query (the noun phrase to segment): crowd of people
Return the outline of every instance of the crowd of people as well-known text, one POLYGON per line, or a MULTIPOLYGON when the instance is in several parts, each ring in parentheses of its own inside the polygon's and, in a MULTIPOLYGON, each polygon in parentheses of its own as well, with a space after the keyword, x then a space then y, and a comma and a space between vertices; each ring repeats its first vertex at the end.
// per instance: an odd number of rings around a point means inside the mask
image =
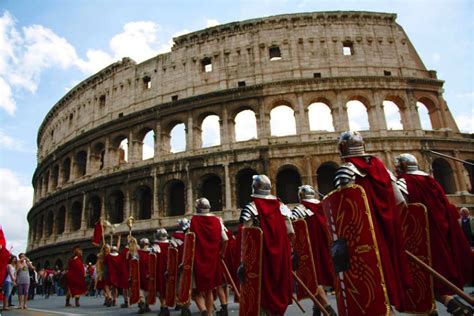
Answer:
MULTIPOLYGON (((240 303, 240 315, 284 315, 289 305, 295 300, 294 293, 314 299, 313 315, 338 315, 329 302, 326 291, 335 288, 339 315, 363 315, 372 310, 369 302, 363 307, 349 307, 343 274, 364 262, 350 262, 350 254, 369 252, 371 246, 358 244, 359 240, 336 240, 339 222, 329 222, 322 205, 327 202, 318 200, 320 193, 310 185, 302 185, 298 191, 300 202, 292 210, 271 193, 272 186, 269 178, 264 174, 253 176, 251 201, 241 210, 239 230, 233 232, 225 227, 222 219, 210 212, 211 206, 206 198, 196 199, 194 216, 178 220, 179 230, 169 235, 165 228, 158 228, 151 243, 147 237, 137 241, 132 234, 132 222, 128 223, 131 231, 123 245, 120 236, 115 244, 105 242, 105 228, 101 219, 100 228, 102 245, 95 264, 83 264, 81 247, 75 246, 65 272, 43 270, 38 273, 25 255, 11 256, 6 269, 6 276, 3 283, 4 309, 8 309, 12 289, 16 286, 21 308, 27 308, 27 301, 39 293, 48 296, 52 291, 66 294, 66 306, 72 306, 70 300, 74 297, 74 305, 79 308, 81 295, 96 295, 103 293, 105 307, 117 306, 120 292, 123 298, 122 309, 137 304, 139 313, 151 312, 151 306, 159 302, 158 316, 170 315, 169 308, 174 307, 181 310, 181 315, 191 315, 189 307, 193 299, 202 315, 228 316, 229 288, 240 303), (298 276, 303 261, 311 264, 304 267, 308 277, 302 281, 298 276), (311 288, 311 273, 315 274, 313 290, 309 289, 304 294, 301 288, 311 288), (301 235, 301 226, 296 221, 305 221, 303 241, 301 235), (301 243, 308 245, 305 253, 301 253, 301 243), (214 311, 217 298, 221 309, 214 311)), ((376 249, 384 296, 390 313, 395 309, 400 313, 409 309, 408 294, 414 283, 402 235, 401 210, 411 203, 421 203, 427 207, 429 249, 432 268, 447 278, 460 289, 471 280, 472 266, 471 248, 472 238, 472 219, 465 209, 460 212, 448 201, 440 185, 430 176, 420 170, 415 156, 408 154, 398 155, 395 160, 396 169, 393 175, 378 158, 366 153, 362 136, 356 132, 345 132, 339 137, 338 147, 343 163, 336 172, 334 182, 338 191, 356 186, 361 188, 370 219, 371 234, 376 249)), ((452 288, 434 278, 432 288, 435 299, 445 305, 451 315, 472 315, 472 308, 456 297, 452 288)))

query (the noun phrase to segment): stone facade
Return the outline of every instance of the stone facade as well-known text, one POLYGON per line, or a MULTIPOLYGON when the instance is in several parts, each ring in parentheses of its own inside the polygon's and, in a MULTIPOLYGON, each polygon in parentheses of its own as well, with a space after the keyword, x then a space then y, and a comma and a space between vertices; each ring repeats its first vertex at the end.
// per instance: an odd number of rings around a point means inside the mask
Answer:
POLYGON ((151 236, 157 227, 176 228, 177 219, 192 214, 194 199, 207 195, 216 212, 232 225, 238 219, 239 209, 249 198, 251 176, 257 172, 269 175, 276 193, 287 203, 296 203, 296 187, 303 183, 317 186, 323 194, 332 190, 332 176, 340 161, 336 149, 336 140, 341 131, 349 130, 348 101, 358 100, 366 107, 369 129, 363 132, 368 152, 376 154, 391 168, 394 155, 405 152, 415 153, 423 169, 435 175, 455 204, 472 206, 472 170, 461 163, 432 154, 430 150, 472 162, 474 149, 472 136, 460 133, 443 97, 443 81, 437 79, 435 71, 427 70, 401 26, 395 23, 395 14, 359 12, 316 12, 275 16, 221 25, 177 37, 170 53, 159 55, 139 64, 126 57, 80 83, 63 97, 48 113, 38 131, 38 166, 33 177, 34 204, 28 215, 29 226, 28 254, 42 266, 63 265, 73 244, 80 244, 91 261, 95 251, 90 244, 94 223, 102 216, 120 225, 116 231, 126 233, 125 220, 131 215, 136 218, 135 234, 151 236), (280 137, 272 136, 270 118, 273 108, 284 105, 292 109, 297 133, 280 137), (309 106, 317 102, 323 103, 330 109, 333 131, 311 130, 309 120, 309 106), (257 128, 257 137, 243 141, 236 141, 236 116, 244 110, 253 111, 257 128), (219 116, 220 145, 203 148, 202 123, 210 114, 219 116), (383 101, 392 101, 398 107, 403 130, 388 130, 383 101), (170 136, 173 127, 184 123, 186 150, 176 153, 171 152, 170 136), (150 132, 154 133, 154 154, 151 159, 142 160, 143 138, 150 132), (422 130, 417 103, 422 102, 428 110, 432 130, 422 130), (119 147, 123 140, 128 140, 128 154, 119 147))

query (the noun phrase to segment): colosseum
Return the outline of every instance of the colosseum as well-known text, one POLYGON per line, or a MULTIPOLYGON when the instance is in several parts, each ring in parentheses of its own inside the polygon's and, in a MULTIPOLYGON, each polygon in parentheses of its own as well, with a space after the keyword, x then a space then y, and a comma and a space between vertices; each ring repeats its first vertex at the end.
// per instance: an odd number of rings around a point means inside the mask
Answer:
POLYGON ((453 204, 474 206, 472 162, 474 149, 472 135, 460 133, 443 97, 443 81, 438 79, 435 71, 426 68, 402 27, 396 23, 396 14, 364 12, 313 12, 281 15, 224 24, 176 37, 171 52, 158 55, 139 64, 128 57, 112 64, 78 84, 53 106, 42 122, 37 135, 38 164, 32 180, 34 188, 34 203, 29 213, 28 255, 41 267, 63 267, 73 245, 80 244, 88 261, 93 261, 97 250, 90 244, 94 225, 102 215, 113 223, 120 223, 116 230, 120 235, 129 232, 125 222, 130 215, 135 218, 134 235, 151 237, 157 227, 166 227, 170 231, 177 229, 177 219, 192 215, 195 198, 205 196, 211 201, 212 209, 231 227, 237 223, 240 208, 249 200, 252 174, 263 173, 269 175, 276 195, 289 205, 297 201, 297 187, 302 184, 316 185, 324 195, 332 190, 332 177, 340 162, 335 143, 340 132, 355 128, 350 115, 364 116, 367 124, 359 127, 366 141, 366 150, 380 157, 392 169, 394 156, 404 152, 415 153, 423 170, 429 171, 441 183, 453 204), (387 117, 389 107, 398 117, 394 126, 387 117), (429 127, 423 126, 422 108, 429 127), (151 146, 145 146, 145 138, 153 140, 151 146), (363 111, 350 109, 357 104, 363 111), (218 137, 208 139, 214 130, 218 137), (275 114, 280 109, 284 117, 275 114))

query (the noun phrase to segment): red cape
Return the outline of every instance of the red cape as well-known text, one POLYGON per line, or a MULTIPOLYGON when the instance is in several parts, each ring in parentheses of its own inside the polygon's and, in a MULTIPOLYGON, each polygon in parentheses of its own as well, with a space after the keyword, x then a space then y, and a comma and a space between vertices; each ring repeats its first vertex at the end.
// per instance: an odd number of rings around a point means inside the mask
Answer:
POLYGON ((185 233, 181 231, 177 231, 172 234, 172 236, 176 239, 178 239, 182 241, 183 243, 177 247, 178 253, 178 263, 181 263, 183 258, 184 244, 184 241, 185 233))
POLYGON ((125 273, 124 269, 126 265, 124 261, 125 260, 123 256, 119 254, 115 256, 108 254, 105 258, 104 263, 107 267, 108 273, 108 278, 105 284, 112 285, 117 288, 128 288, 128 274, 125 273))
MULTIPOLYGON (((235 284, 235 279, 237 278, 236 271, 238 267, 239 266, 234 266, 236 260, 234 259, 237 255, 236 250, 236 240, 232 232, 232 231, 229 230, 226 232, 228 239, 226 250, 224 256, 224 261, 231 275, 232 279, 235 284)), ((224 276, 228 283, 230 284, 230 280, 227 280, 227 277, 225 273, 224 276)), ((240 252, 238 255, 240 262, 240 252)))
POLYGON ((385 166, 378 158, 371 156, 368 163, 364 157, 357 157, 345 158, 346 161, 352 163, 361 171, 367 174, 365 177, 356 176, 356 184, 361 185, 364 189, 366 193, 373 220, 377 241, 381 257, 383 272, 391 305, 394 305, 399 312, 405 311, 404 303, 407 299, 405 294, 407 289, 411 287, 413 283, 411 271, 408 262, 402 237, 400 216, 397 208, 391 180, 388 172, 385 166))
POLYGON ((311 245, 318 283, 325 286, 333 287, 333 278, 334 272, 332 262, 330 255, 329 243, 327 225, 327 221, 320 203, 314 203, 307 201, 302 201, 303 205, 314 213, 314 215, 305 218, 307 223, 309 236, 311 243, 311 245))
POLYGON ((6 275, 8 262, 10 257, 10 253, 4 246, 0 251, 0 279, 3 285, 3 280, 4 280, 6 275))
POLYGON ((139 259, 140 279, 140 288, 146 291, 148 291, 149 266, 149 251, 142 250, 138 250, 139 259))
POLYGON ((68 261, 67 283, 69 292, 70 292, 71 296, 76 297, 86 293, 87 291, 87 284, 85 280, 85 270, 82 262, 82 258, 79 256, 75 256, 68 261))
POLYGON ((164 299, 166 295, 166 282, 165 273, 167 270, 168 251, 169 247, 169 242, 158 242, 160 249, 160 253, 157 253, 156 276, 156 287, 157 291, 162 299, 164 299))
POLYGON ((209 291, 222 284, 222 273, 220 261, 221 235, 222 227, 218 217, 211 215, 196 215, 192 217, 190 231, 196 233, 196 240, 194 264, 194 269, 193 274, 197 290, 202 291, 209 291))
POLYGON ((237 270, 241 263, 241 252, 242 236, 242 232, 243 226, 241 223, 238 228, 237 233, 235 237, 235 245, 234 254, 232 265, 232 269, 229 267, 231 274, 238 289, 240 288, 240 281, 237 275, 237 270))
POLYGON ((259 216, 260 226, 263 232, 263 250, 262 285, 261 304, 264 309, 275 314, 283 315, 286 311, 287 307, 292 301, 292 282, 291 249, 290 241, 288 235, 285 220, 280 210, 280 201, 276 199, 265 199, 253 197, 253 200, 257 208, 259 216))
MULTIPOLYGON (((436 180, 430 176, 404 174, 400 177, 405 178, 407 186, 409 203, 422 203, 427 207, 429 220, 431 252, 432 256, 432 267, 457 286, 462 289, 466 282, 471 281, 473 264, 471 256, 471 248, 463 233, 458 221, 459 215, 455 206, 449 202, 442 188, 436 180)), ((439 295, 451 295, 456 294, 450 289, 434 279, 435 292, 439 295)))

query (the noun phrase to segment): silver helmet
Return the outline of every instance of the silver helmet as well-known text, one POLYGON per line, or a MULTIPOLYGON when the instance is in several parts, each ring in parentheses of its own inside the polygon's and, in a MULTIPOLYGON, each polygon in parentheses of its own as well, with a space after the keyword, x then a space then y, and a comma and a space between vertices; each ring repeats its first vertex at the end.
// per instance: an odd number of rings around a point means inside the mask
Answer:
POLYGON ((198 198, 195 202, 195 208, 198 214, 199 213, 207 213, 210 211, 211 207, 209 200, 207 198, 201 197, 203 198, 198 198))
POLYGON ((150 243, 148 238, 144 238, 140 239, 140 245, 143 249, 146 245, 147 247, 150 243))
POLYGON ((315 191, 313 187, 309 185, 303 185, 298 188, 298 195, 301 201, 302 200, 317 199, 317 196, 315 191))
POLYGON ((167 230, 165 228, 161 228, 156 230, 156 239, 159 241, 163 241, 167 240, 168 236, 167 230))
POLYGON ((405 153, 399 155, 395 157, 395 166, 397 174, 401 175, 405 173, 410 172, 418 171, 419 169, 417 160, 415 156, 411 154, 405 153))
POLYGON ((341 133, 338 139, 338 150, 341 158, 349 157, 366 156, 365 150, 364 141, 360 133, 356 131, 347 131, 342 133, 341 133))
POLYGON ((112 254, 113 253, 117 253, 118 251, 118 250, 117 246, 112 246, 111 249, 112 254))
POLYGON ((271 193, 271 181, 266 175, 262 174, 260 175, 254 175, 253 177, 252 188, 252 192, 253 194, 264 195, 270 195, 271 193))
POLYGON ((190 228, 190 220, 186 218, 183 218, 178 220, 178 224, 182 231, 185 232, 190 228))

